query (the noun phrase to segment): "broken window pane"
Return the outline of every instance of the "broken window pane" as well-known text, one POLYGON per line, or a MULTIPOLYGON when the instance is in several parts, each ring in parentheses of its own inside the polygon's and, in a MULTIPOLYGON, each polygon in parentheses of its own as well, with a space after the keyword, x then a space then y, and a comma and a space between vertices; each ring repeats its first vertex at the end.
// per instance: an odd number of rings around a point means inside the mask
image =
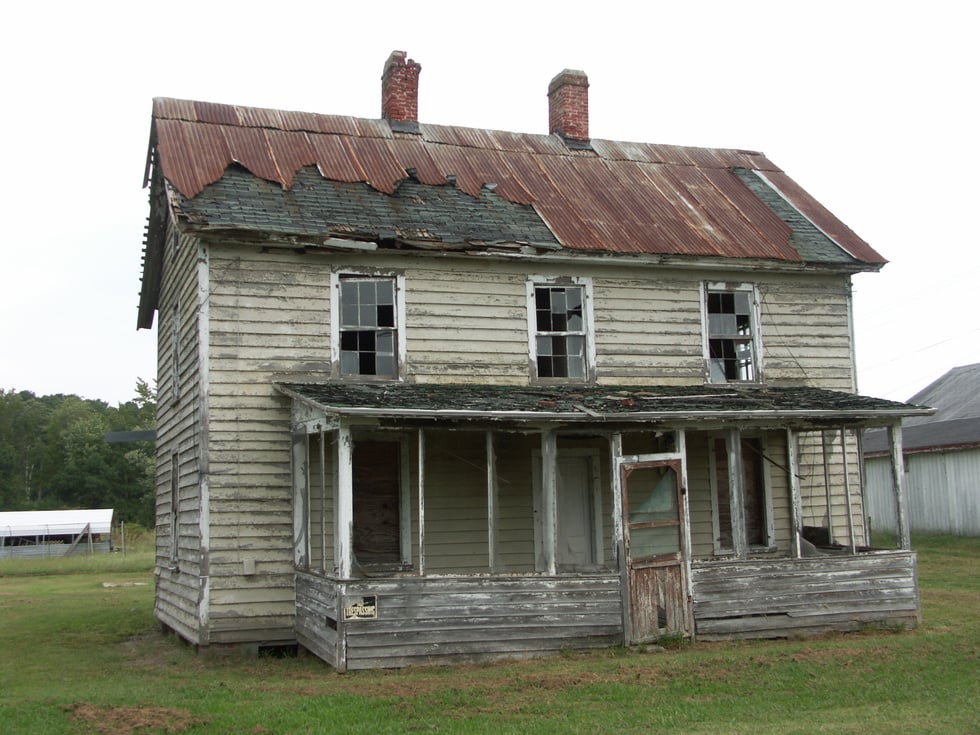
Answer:
POLYGON ((751 292, 746 290, 733 291, 709 291, 707 295, 707 310, 709 381, 716 382, 752 381, 756 379, 753 317, 751 292))
POLYGON ((343 277, 340 284, 340 369, 342 375, 369 375, 395 378, 397 373, 396 347, 397 343, 397 332, 394 278, 343 277))
POLYGON ((538 377, 585 379, 587 375, 586 367, 584 301, 584 286, 536 286, 535 291, 535 320, 537 335, 535 340, 538 377))

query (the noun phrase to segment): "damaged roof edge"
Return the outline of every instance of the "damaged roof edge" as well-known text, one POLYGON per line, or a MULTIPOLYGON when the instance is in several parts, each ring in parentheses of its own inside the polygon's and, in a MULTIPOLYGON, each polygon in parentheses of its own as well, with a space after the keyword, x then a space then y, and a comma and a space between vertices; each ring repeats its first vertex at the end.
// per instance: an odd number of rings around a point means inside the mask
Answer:
MULTIPOLYGON (((748 409, 742 408, 725 409, 721 408, 703 409, 681 408, 655 411, 645 410, 596 411, 577 402, 572 410, 545 410, 553 405, 544 405, 542 410, 470 409, 426 407, 422 408, 350 405, 354 401, 340 402, 323 402, 305 394, 299 384, 274 383, 273 387, 279 392, 312 408, 339 417, 398 418, 411 419, 508 420, 522 422, 624 422, 628 423, 673 421, 678 422, 709 420, 730 421, 757 421, 761 420, 874 422, 886 425, 905 417, 930 415, 935 409, 881 401, 882 407, 857 409, 777 408, 748 409)), ((512 386, 514 394, 532 391, 547 394, 547 388, 512 386)), ((622 388, 595 386, 606 393, 622 388)), ((442 383, 427 387, 438 391, 447 388, 442 383)), ((638 385, 634 390, 641 394, 645 388, 638 385)), ((544 399, 543 404, 554 403, 544 399)), ((397 391, 398 386, 389 386, 397 391)))

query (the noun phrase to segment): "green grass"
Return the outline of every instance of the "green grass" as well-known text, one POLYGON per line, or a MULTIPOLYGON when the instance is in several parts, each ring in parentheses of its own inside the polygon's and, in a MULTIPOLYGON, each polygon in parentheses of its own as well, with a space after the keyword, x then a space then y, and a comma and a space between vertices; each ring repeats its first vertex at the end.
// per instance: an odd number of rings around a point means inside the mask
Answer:
POLYGON ((916 535, 924 624, 912 633, 881 630, 803 640, 674 645, 660 653, 641 653, 619 649, 589 654, 571 654, 531 662, 337 674, 312 656, 295 658, 204 657, 158 630, 152 616, 152 573, 146 569, 99 567, 37 572, 0 569, 0 733, 319 733, 323 732, 546 733, 739 733, 766 734, 829 733, 980 733, 980 573, 980 539, 916 535))

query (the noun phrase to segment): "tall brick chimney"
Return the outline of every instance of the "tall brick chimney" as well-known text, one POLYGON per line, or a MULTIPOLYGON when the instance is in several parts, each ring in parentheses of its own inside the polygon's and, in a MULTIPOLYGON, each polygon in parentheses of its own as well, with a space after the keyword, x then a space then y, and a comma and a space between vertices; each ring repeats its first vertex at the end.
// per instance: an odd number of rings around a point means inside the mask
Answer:
POLYGON ((588 78, 583 71, 565 69, 551 80, 548 91, 549 103, 549 133, 558 135, 567 140, 578 141, 589 141, 588 78))
POLYGON ((403 51, 393 51, 385 63, 382 79, 382 117, 391 122, 403 122, 416 123, 418 119, 418 80, 421 67, 416 61, 406 58, 407 54, 403 51))

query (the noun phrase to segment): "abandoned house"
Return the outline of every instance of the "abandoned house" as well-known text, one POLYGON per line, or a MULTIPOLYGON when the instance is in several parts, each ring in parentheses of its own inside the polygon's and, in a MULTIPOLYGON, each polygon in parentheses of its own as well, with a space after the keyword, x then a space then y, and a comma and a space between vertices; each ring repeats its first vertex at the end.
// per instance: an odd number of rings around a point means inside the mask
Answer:
MULTIPOLYGON (((154 99, 146 178, 151 200, 137 326, 158 329, 159 374, 156 615, 163 626, 199 647, 301 645, 340 670, 529 656, 562 650, 642 643, 666 635, 708 639, 796 635, 879 623, 914 625, 919 617, 916 564, 901 517, 898 549, 872 549, 866 524, 858 436, 866 427, 885 427, 900 467, 902 418, 926 409, 856 394, 850 277, 881 268, 885 260, 760 153, 611 141, 590 137, 586 74, 566 69, 549 83, 549 134, 524 134, 421 123, 417 115, 419 64, 394 51, 383 68, 380 120, 154 99)), ((901 516, 902 475, 892 473, 901 516)))

